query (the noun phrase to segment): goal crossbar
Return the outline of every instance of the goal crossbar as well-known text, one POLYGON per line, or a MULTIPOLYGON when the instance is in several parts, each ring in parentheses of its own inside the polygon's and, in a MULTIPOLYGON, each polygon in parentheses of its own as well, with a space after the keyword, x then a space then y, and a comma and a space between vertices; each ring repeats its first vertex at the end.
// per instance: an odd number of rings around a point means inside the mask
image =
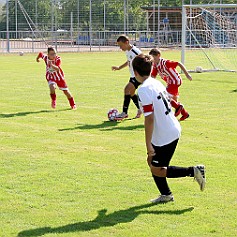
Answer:
POLYGON ((184 8, 237 8, 237 4, 197 4, 195 5, 183 5, 184 8))

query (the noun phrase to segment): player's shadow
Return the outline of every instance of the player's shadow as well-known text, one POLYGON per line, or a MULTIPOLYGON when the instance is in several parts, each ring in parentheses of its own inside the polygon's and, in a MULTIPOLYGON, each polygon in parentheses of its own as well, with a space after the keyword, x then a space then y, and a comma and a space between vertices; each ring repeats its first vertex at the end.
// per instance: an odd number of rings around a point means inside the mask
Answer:
POLYGON ((143 128, 145 126, 143 125, 136 125, 128 126, 122 127, 124 126, 117 126, 121 123, 120 122, 110 121, 103 121, 102 123, 98 124, 78 124, 77 126, 70 128, 57 129, 59 130, 57 131, 63 131, 78 130, 76 129, 83 130, 90 130, 97 129, 101 131, 119 130, 134 130, 139 128, 143 128))
POLYGON ((45 227, 22 231, 18 233, 18 237, 41 236, 48 234, 62 234, 76 232, 90 231, 104 227, 111 227, 116 225, 120 223, 128 223, 132 221, 141 214, 152 214, 156 215, 163 214, 175 215, 179 215, 183 214, 187 212, 191 212, 194 208, 192 207, 180 210, 165 210, 161 211, 153 210, 146 210, 150 207, 155 205, 153 204, 146 204, 142 205, 136 206, 123 210, 116 211, 110 214, 107 214, 107 209, 103 209, 98 211, 98 215, 93 220, 80 222, 75 223, 57 227, 45 227))
POLYGON ((232 93, 236 93, 237 91, 237 89, 231 91, 232 93))
POLYGON ((25 116, 33 114, 49 113, 50 113, 58 111, 61 111, 72 110, 68 108, 67 109, 55 110, 48 110, 32 111, 19 112, 15 113, 4 113, 0 114, 0 118, 5 118, 18 117, 25 116))

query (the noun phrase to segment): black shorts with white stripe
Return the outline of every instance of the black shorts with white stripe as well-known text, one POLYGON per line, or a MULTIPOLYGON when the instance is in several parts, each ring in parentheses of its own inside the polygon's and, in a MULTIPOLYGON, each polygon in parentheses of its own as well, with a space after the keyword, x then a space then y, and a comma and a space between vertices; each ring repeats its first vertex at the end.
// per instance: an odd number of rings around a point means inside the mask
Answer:
POLYGON ((153 144, 153 147, 155 151, 155 155, 152 159, 152 163, 151 161, 152 166, 159 167, 168 167, 171 159, 174 153, 179 140, 180 139, 177 139, 172 142, 166 145, 162 146, 154 146, 153 144))
POLYGON ((136 89, 137 89, 140 84, 141 86, 141 83, 137 81, 135 77, 131 77, 129 81, 130 82, 133 84, 136 89))

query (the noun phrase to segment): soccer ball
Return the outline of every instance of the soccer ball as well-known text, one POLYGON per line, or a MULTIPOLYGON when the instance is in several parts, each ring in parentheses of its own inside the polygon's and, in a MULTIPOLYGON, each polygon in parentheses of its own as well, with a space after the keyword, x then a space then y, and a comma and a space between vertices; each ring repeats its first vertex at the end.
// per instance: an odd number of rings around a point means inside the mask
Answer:
POLYGON ((195 71, 198 73, 202 73, 203 72, 203 68, 201 66, 197 66, 195 71))
POLYGON ((25 53, 21 51, 20 53, 19 51, 19 56, 23 56, 24 54, 25 53))
POLYGON ((107 114, 109 121, 114 121, 116 116, 118 116, 119 112, 117 109, 113 108, 109 110, 107 114))

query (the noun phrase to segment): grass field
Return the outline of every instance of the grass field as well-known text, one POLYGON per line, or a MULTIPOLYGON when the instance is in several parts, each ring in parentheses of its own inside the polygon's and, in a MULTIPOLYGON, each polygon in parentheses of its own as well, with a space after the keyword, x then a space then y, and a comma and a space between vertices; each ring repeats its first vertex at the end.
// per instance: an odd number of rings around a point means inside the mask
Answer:
MULTIPOLYGON (((182 137, 172 162, 173 165, 188 166, 202 163, 206 165, 207 173, 207 183, 205 192, 200 192, 198 185, 192 178, 170 179, 169 183, 175 197, 175 202, 159 205, 150 205, 148 201, 158 195, 146 163, 146 152, 144 140, 143 119, 127 120, 119 123, 107 122, 106 113, 112 106, 121 110, 123 95, 123 89, 129 78, 128 70, 114 72, 110 70, 111 65, 117 65, 126 61, 123 52, 105 53, 62 54, 63 66, 69 87, 74 96, 79 110, 71 111, 65 96, 57 89, 57 110, 51 110, 48 88, 44 76, 45 67, 42 61, 39 65, 35 61, 36 55, 31 54, 21 57, 17 55, 0 55, 1 84, 0 115, 1 126, 0 133, 0 237, 44 236, 48 237, 59 236, 66 237, 87 236, 116 237, 195 236, 199 237, 230 236, 237 236, 237 110, 237 76, 233 73, 209 73, 193 74, 193 82, 186 79, 180 89, 181 99, 192 116, 186 121, 182 122, 182 137)), ((168 51, 163 55, 168 58, 180 59, 177 51, 168 51)), ((136 114, 135 106, 131 104, 129 114, 131 118, 136 114)))

